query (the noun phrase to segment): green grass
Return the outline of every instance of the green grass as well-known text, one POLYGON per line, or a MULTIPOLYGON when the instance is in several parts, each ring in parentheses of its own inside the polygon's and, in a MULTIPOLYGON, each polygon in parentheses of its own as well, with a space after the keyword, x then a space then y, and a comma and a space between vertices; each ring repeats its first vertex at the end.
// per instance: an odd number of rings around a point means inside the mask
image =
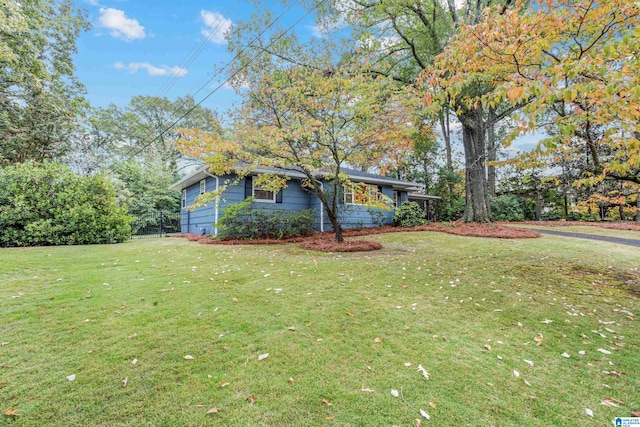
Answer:
POLYGON ((321 254, 287 246, 230 246, 200 245, 180 239, 146 239, 119 245, 0 250, 0 343, 0 388, 0 411, 14 407, 18 416, 0 416, 0 425, 111 426, 223 425, 228 426, 413 426, 421 407, 431 415, 431 425, 507 426, 610 425, 612 419, 639 408, 640 331, 633 316, 639 311, 640 253, 633 247, 548 236, 527 240, 502 240, 460 237, 438 233, 399 233, 366 237, 382 241, 383 251, 355 254, 321 254), (625 401, 620 409, 599 405, 607 396, 625 401), (427 382, 416 369, 420 363, 431 373, 427 382), (391 396, 391 389, 402 390, 404 399, 391 396), (204 415, 211 407, 218 407, 218 414, 204 415), (585 407, 594 411, 593 420, 585 414, 585 407), (613 352, 609 356, 596 351, 600 348, 613 352), (541 346, 533 339, 542 335, 541 346), (522 359, 534 361, 531 368, 522 359), (75 382, 65 379, 75 373, 75 382))

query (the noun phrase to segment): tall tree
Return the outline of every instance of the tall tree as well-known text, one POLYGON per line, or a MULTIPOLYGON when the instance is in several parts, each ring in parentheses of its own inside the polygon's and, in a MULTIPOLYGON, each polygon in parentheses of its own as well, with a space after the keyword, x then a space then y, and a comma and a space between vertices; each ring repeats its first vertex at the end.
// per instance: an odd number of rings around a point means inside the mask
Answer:
POLYGON ((71 140, 80 129, 80 119, 88 105, 83 97, 84 88, 74 74, 73 55, 76 51, 76 39, 81 32, 90 29, 85 10, 74 9, 73 0, 29 0, 23 1, 7 0, 0 3, 0 141, 0 164, 20 163, 29 160, 40 160, 57 157, 67 151, 71 140))
POLYGON ((472 106, 481 105, 490 108, 498 103, 509 102, 513 107, 527 103, 517 118, 517 127, 511 138, 522 132, 546 130, 550 136, 542 140, 540 150, 576 159, 583 157, 579 184, 593 185, 605 180, 618 180, 640 184, 640 23, 640 8, 637 3, 623 0, 600 2, 589 0, 575 0, 566 2, 538 2, 527 6, 519 4, 516 9, 502 13, 496 10, 489 11, 485 20, 477 25, 464 27, 452 41, 438 63, 442 71, 439 77, 447 86, 446 97, 456 95, 470 84, 480 83, 495 87, 492 92, 467 95, 464 103, 472 106), (454 67, 463 62, 465 67, 454 67))
MULTIPOLYGON (((423 78, 432 70, 434 58, 444 50, 450 38, 462 25, 479 23, 484 8, 497 3, 504 12, 512 0, 494 1, 490 0, 467 1, 459 8, 453 0, 444 3, 437 0, 354 0, 347 3, 337 0, 333 0, 325 10, 324 19, 343 20, 352 25, 358 44, 358 51, 366 50, 377 56, 377 60, 368 71, 373 74, 383 74, 405 84, 415 86, 421 78, 428 83, 429 88, 440 85, 438 80, 423 78)), ((465 220, 485 222, 490 220, 487 192, 485 130, 509 114, 510 109, 499 109, 490 117, 481 105, 467 105, 462 98, 465 93, 487 93, 493 89, 488 85, 470 84, 457 96, 453 96, 438 104, 438 108, 433 111, 440 119, 445 142, 450 144, 450 129, 447 123, 449 112, 454 112, 461 123, 465 158, 466 196, 465 220)), ((454 169, 449 161, 448 166, 451 173, 454 169)))
POLYGON ((95 110, 89 119, 88 142, 91 151, 98 156, 96 160, 89 160, 84 167, 90 169, 99 163, 100 158, 106 155, 112 158, 127 160, 134 155, 143 161, 156 160, 165 164, 167 170, 173 173, 177 172, 181 155, 175 148, 175 143, 180 136, 176 127, 172 127, 176 120, 191 110, 180 122, 181 127, 189 129, 198 129, 208 132, 217 132, 220 127, 220 120, 215 112, 205 107, 195 105, 194 99, 190 96, 180 97, 172 101, 166 98, 147 96, 134 96, 126 107, 120 107, 112 104, 107 107, 95 110))

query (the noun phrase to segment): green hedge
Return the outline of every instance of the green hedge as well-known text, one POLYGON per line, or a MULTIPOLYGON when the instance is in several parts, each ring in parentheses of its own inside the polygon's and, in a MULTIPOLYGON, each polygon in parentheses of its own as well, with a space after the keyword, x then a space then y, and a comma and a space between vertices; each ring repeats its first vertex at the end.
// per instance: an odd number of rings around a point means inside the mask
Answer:
POLYGON ((492 218, 497 221, 523 221, 525 218, 522 206, 516 196, 510 195, 502 195, 495 198, 490 198, 490 203, 492 218))
POLYGON ((295 212, 283 210, 274 210, 256 209, 253 205, 253 198, 249 197, 241 203, 234 204, 225 208, 224 213, 216 225, 219 237, 223 239, 239 239, 244 240, 267 239, 283 239, 302 236, 308 236, 314 233, 315 227, 315 221, 310 210, 295 212))
POLYGON ((410 227, 423 225, 428 223, 425 212, 417 203, 409 201, 405 201, 397 208, 393 217, 394 224, 399 227, 410 227))
POLYGON ((130 218, 125 209, 116 205, 116 195, 111 183, 101 176, 80 177, 73 174, 68 167, 54 163, 38 164, 31 163, 0 168, 0 247, 18 246, 88 244, 111 243, 123 242, 131 236, 130 218))

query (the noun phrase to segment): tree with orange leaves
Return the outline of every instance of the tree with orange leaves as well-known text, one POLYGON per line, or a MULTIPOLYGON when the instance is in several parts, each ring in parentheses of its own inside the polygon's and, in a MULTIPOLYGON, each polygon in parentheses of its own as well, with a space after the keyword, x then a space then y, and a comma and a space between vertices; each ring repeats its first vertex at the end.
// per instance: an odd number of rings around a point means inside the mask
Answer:
MULTIPOLYGON (((304 185, 320 199, 339 243, 343 240, 339 216, 340 196, 344 187, 357 189, 340 169, 346 166, 363 165, 379 167, 387 151, 411 149, 410 138, 414 128, 405 106, 408 97, 391 79, 380 77, 374 79, 359 72, 356 66, 318 67, 291 66, 257 70, 246 74, 245 79, 248 89, 243 93, 244 99, 240 108, 232 112, 233 123, 225 136, 185 130, 179 144, 181 151, 187 155, 199 157, 218 175, 233 171, 241 177, 258 168, 275 168, 303 173, 306 178, 304 185)), ((281 177, 264 175, 261 185, 276 191, 287 184, 281 177)), ((384 198, 367 195, 368 205, 383 204, 384 198)))
POLYGON ((517 125, 510 140, 525 132, 545 131, 547 135, 540 143, 538 151, 547 155, 559 152, 564 156, 583 159, 581 175, 574 185, 594 186, 605 180, 619 180, 636 187, 640 184, 640 12, 637 2, 618 0, 599 2, 592 0, 547 1, 519 4, 512 10, 488 9, 484 20, 473 26, 463 26, 436 62, 436 70, 426 77, 428 81, 437 82, 445 90, 428 93, 429 101, 445 102, 462 97, 468 107, 480 105, 490 108, 501 103, 507 103, 520 111, 512 117, 517 125), (472 85, 493 87, 491 91, 474 94, 464 90, 472 85))

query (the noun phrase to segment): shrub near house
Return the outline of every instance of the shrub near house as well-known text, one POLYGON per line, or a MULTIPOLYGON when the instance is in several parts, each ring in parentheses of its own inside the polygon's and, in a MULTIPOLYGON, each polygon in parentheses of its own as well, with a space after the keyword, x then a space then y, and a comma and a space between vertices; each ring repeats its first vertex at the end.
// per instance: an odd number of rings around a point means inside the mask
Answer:
POLYGON ((29 163, 0 169, 0 246, 22 246, 115 243, 122 242, 129 238, 131 233, 130 218, 126 213, 126 209, 116 204, 116 195, 111 183, 101 176, 80 177, 73 174, 69 168, 58 164, 35 164, 29 163))
POLYGON ((310 210, 296 212, 279 210, 273 210, 267 211, 256 209, 253 203, 253 197, 249 197, 242 202, 229 206, 225 211, 220 221, 216 225, 219 229, 219 237, 223 239, 239 239, 248 240, 268 238, 281 239, 303 236, 308 236, 314 233, 315 221, 310 210))

